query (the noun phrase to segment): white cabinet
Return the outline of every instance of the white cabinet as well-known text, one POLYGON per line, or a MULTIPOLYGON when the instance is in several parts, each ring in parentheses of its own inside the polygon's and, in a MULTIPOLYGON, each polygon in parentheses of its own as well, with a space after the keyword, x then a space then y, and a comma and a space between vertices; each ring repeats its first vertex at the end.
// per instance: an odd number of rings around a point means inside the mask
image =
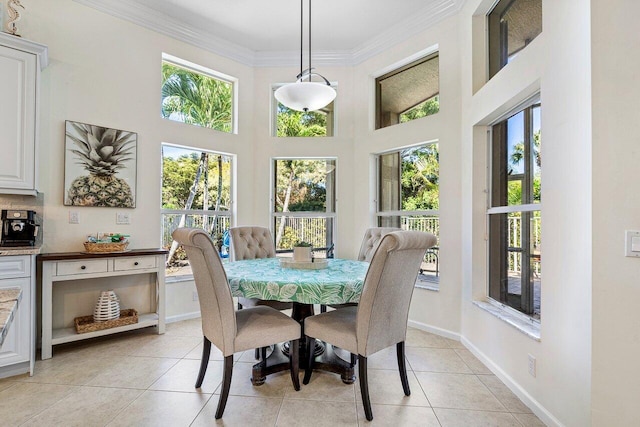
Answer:
POLYGON ((42 360, 52 358, 52 347, 56 345, 140 328, 155 326, 159 335, 165 332, 165 287, 164 278, 165 258, 168 251, 163 249, 135 249, 124 253, 59 253, 38 255, 39 266, 41 273, 42 299, 42 360), (114 289, 121 297, 121 309, 135 308, 138 312, 138 322, 121 326, 84 333, 77 333, 72 322, 75 315, 91 315, 101 290, 114 289), (150 275, 154 278, 155 286, 148 290, 144 289, 142 298, 131 296, 125 299, 120 293, 138 287, 142 280, 134 280, 137 275, 150 275), (109 288, 99 289, 106 279, 109 288))
POLYGON ((32 374, 35 358, 35 329, 34 324, 35 308, 34 310, 35 300, 34 294, 35 282, 33 255, 19 255, 15 256, 0 256, 0 288, 13 288, 18 287, 22 289, 22 295, 13 321, 9 327, 8 333, 0 349, 0 378, 28 372, 32 374))
POLYGON ((42 45, 0 32, 0 151, 2 158, 0 165, 0 194, 19 194, 36 195, 38 123, 38 106, 40 70, 47 65, 47 47, 42 45))

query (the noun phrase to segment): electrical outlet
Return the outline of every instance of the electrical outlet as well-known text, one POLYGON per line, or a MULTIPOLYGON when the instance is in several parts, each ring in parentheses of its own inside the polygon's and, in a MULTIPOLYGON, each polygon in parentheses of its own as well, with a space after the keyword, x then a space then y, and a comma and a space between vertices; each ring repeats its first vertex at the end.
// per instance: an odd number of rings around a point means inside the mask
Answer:
POLYGON ((536 377, 536 359, 533 355, 529 354, 528 355, 528 371, 531 376, 536 377))
POLYGON ((198 295, 197 291, 193 291, 193 296, 192 294, 193 301, 198 301, 199 299, 198 300, 198 295))
POLYGON ((116 224, 130 224, 130 216, 129 212, 117 212, 116 217, 116 224))
POLYGON ((69 224, 78 224, 80 223, 79 216, 79 212, 77 211, 69 211, 69 224))

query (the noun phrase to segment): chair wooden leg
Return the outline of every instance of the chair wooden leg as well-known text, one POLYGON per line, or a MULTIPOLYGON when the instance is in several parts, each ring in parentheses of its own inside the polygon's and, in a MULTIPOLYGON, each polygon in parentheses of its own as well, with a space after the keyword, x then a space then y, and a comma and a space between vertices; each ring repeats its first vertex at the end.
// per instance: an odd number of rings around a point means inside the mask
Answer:
POLYGON ((321 313, 325 313, 327 310, 327 306, 323 304, 321 304, 320 307, 320 311, 321 313))
POLYGON ((232 377, 233 363, 233 355, 225 356, 224 363, 224 367, 222 387, 217 409, 215 416, 216 419, 220 419, 223 415, 228 397, 232 377))
POLYGON ((299 348, 300 340, 291 340, 289 349, 290 367, 290 371, 293 384, 295 390, 298 391, 300 390, 299 374, 299 348))
POLYGON ((364 356, 358 354, 359 379, 362 398, 366 419, 369 421, 373 420, 373 416, 371 406, 369 392, 368 388, 367 369, 367 358, 364 356))
POLYGON ((211 347, 211 343, 205 336, 204 338, 203 345, 203 349, 201 363, 199 372, 195 386, 195 388, 200 388, 204 379, 205 374, 207 369, 209 359, 211 347))
POLYGON ((406 368, 405 345, 404 341, 403 341, 396 344, 397 353, 397 357, 399 372, 404 392, 405 395, 408 396, 410 395, 410 390, 409 385, 406 368))
POLYGON ((315 356, 314 352, 315 350, 315 338, 310 337, 306 336, 306 351, 308 356, 307 365, 305 372, 305 375, 303 379, 303 384, 308 384, 310 380, 313 371, 313 367, 315 356))

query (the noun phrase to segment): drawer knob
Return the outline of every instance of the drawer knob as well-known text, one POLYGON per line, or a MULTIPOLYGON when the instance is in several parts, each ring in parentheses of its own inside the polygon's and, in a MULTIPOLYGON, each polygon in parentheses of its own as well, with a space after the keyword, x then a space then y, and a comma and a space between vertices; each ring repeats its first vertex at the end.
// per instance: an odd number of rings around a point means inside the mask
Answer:
POLYGON ((83 264, 80 268, 83 270, 87 269, 86 268, 85 264, 84 266, 83 264))
POLYGON ((136 266, 139 265, 139 262, 135 261, 137 262, 134 262, 135 267, 136 266))

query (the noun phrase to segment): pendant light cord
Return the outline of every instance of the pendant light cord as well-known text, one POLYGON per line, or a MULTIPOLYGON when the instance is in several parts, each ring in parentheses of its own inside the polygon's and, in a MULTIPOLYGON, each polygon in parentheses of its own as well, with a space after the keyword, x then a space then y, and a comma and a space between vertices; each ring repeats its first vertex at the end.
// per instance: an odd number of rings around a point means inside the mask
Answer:
POLYGON ((309 22, 308 29, 309 35, 308 33, 309 43, 309 54, 308 52, 309 58, 308 57, 309 64, 309 82, 311 82, 311 77, 312 79, 311 72, 311 22, 311 0, 309 0, 308 10, 309 16, 309 22))

